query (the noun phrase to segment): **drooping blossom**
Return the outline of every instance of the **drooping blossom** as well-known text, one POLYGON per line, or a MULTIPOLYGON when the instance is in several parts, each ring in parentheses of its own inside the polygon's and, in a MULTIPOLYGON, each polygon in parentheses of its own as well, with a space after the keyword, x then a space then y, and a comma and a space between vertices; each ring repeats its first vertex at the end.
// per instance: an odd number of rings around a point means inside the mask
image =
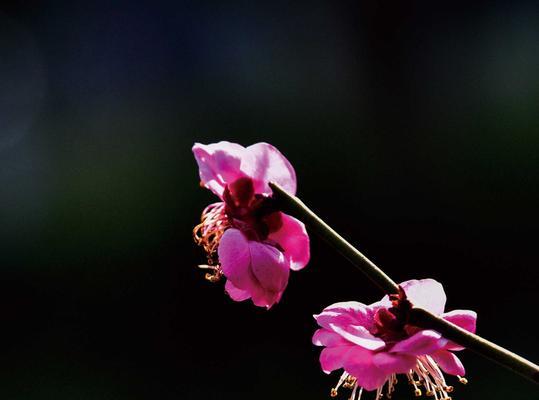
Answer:
POLYGON ((200 267, 210 269, 205 278, 217 282, 222 276, 226 277, 225 290, 234 301, 242 301, 250 298, 255 305, 268 308, 279 301, 287 285, 290 270, 301 270, 310 259, 309 238, 302 222, 277 210, 271 197, 272 191, 267 183, 275 182, 293 195, 296 190, 296 176, 292 165, 275 147, 266 143, 259 143, 246 147, 233 143, 223 141, 218 143, 206 145, 196 143, 192 149, 197 162, 202 186, 207 188, 220 198, 219 202, 209 205, 202 213, 201 222, 194 230, 195 241, 205 249, 209 264, 200 267))
POLYGON ((423 388, 427 396, 434 396, 435 400, 450 399, 449 394, 454 388, 447 384, 443 373, 457 376, 461 383, 466 383, 464 365, 453 352, 464 348, 445 339, 437 331, 419 328, 408 323, 409 310, 414 306, 423 308, 471 332, 475 332, 476 320, 476 313, 468 310, 456 310, 444 313, 446 298, 442 285, 436 281, 431 279, 405 281, 400 286, 400 294, 391 297, 385 296, 381 301, 368 305, 353 301, 336 303, 326 308, 319 314, 314 316, 320 327, 313 336, 313 344, 326 347, 321 351, 320 360, 322 370, 326 373, 342 368, 344 371, 337 385, 331 392, 332 397, 337 396, 338 389, 342 386, 352 390, 349 400, 360 399, 363 391, 376 391, 376 400, 380 399, 385 394, 389 399, 395 389, 398 374, 404 374, 413 388, 416 396, 421 396, 423 388))

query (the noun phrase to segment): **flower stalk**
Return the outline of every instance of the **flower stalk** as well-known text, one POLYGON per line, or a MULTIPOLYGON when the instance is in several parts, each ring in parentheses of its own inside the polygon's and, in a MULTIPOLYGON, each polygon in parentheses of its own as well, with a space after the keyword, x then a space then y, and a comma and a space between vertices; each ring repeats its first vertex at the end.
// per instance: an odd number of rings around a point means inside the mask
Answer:
MULTIPOLYGON (((386 294, 398 294, 399 286, 385 273, 364 255, 341 236, 311 210, 298 198, 290 194, 276 183, 270 183, 274 198, 282 210, 296 216, 307 225, 310 229, 321 237, 338 251, 363 273, 386 294)), ((450 322, 423 309, 414 307, 410 312, 410 322, 422 328, 437 330, 444 337, 460 345, 521 375, 539 385, 539 366, 532 362, 504 348, 477 335, 467 331, 450 322)))

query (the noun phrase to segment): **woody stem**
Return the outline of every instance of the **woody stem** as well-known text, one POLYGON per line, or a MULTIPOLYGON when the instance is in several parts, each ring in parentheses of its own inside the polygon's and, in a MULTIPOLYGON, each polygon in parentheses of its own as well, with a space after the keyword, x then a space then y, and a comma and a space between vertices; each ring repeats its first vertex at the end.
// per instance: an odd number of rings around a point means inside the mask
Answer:
POLYGON ((278 185, 274 183, 270 183, 275 199, 278 203, 278 206, 296 216, 327 242, 333 246, 358 269, 362 272, 385 293, 392 294, 398 294, 399 289, 397 284, 378 267, 364 255, 341 236, 311 210, 298 198, 290 194, 278 185))
POLYGON ((528 360, 480 336, 467 331, 421 308, 413 308, 410 313, 410 323, 417 326, 428 329, 432 329, 440 333, 444 337, 493 361, 527 378, 536 383, 539 383, 539 366, 528 360))
MULTIPOLYGON (((298 198, 290 194, 277 184, 270 183, 274 198, 282 210, 296 216, 313 231, 321 237, 338 251, 383 291, 387 294, 398 294, 398 285, 385 273, 364 255, 341 236, 312 211, 298 198)), ((528 360, 496 344, 463 329, 452 323, 421 308, 413 308, 410 313, 410 322, 420 327, 435 330, 448 339, 481 355, 527 378, 535 383, 539 383, 539 366, 528 360)))

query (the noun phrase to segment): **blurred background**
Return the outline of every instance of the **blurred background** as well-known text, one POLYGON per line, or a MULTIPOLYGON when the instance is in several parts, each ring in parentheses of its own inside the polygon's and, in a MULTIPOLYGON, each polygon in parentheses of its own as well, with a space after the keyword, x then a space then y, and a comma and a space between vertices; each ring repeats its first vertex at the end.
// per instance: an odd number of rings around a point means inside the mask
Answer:
MULTIPOLYGON (((318 364, 319 350, 309 342, 316 327, 312 315, 333 302, 347 300, 374 302, 381 295, 362 275, 316 237, 312 237, 312 262, 305 270, 293 274, 281 303, 268 311, 232 301, 223 293, 223 283, 209 284, 195 266, 206 259, 192 241, 191 231, 204 207, 216 198, 198 186, 198 171, 190 150, 194 141, 209 143, 225 139, 247 145, 264 140, 276 145, 296 167, 301 198, 398 281, 429 276, 445 283, 449 309, 466 308, 479 312, 478 333, 539 362, 536 331, 538 267, 536 208, 539 200, 539 3, 530 1, 456 3, 365 1, 256 2, 156 1, 78 2, 2 1, 0 22, 0 398, 28 400, 159 399, 326 399, 339 374, 323 375, 318 364)), ((457 384, 453 399, 537 399, 537 386, 471 353, 463 352, 470 382, 465 388, 457 384)), ((410 399, 414 394, 402 383, 394 399, 410 399)))

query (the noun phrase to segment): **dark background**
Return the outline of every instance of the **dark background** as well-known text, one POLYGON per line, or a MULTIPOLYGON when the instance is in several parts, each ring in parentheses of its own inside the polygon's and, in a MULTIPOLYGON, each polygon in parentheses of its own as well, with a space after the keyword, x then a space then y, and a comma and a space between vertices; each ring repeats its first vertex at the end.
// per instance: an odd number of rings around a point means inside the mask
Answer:
MULTIPOLYGON (((234 303, 223 294, 222 284, 209 284, 195 267, 205 259, 190 237, 204 206, 216 199, 198 186, 198 172, 190 150, 194 141, 208 143, 226 139, 246 145, 265 140, 277 146, 296 167, 301 198, 398 281, 429 276, 445 283, 449 309, 467 308, 479 311, 478 333, 538 362, 537 335, 537 206, 539 198, 539 6, 537 2, 475 2, 459 3, 363 1, 256 2, 131 2, 7 1, 0 8, 0 398, 4 399, 326 399, 339 375, 325 376, 318 367, 319 350, 309 343, 316 326, 311 315, 333 302, 352 299, 370 303, 381 297, 377 290, 321 240, 312 236, 312 262, 304 271, 293 273, 282 302, 268 312, 246 303, 234 303)), ((537 399, 535 385, 469 352, 463 353, 470 384, 457 387, 453 399, 537 399)), ((407 385, 401 384, 396 399, 413 398, 407 385)))

